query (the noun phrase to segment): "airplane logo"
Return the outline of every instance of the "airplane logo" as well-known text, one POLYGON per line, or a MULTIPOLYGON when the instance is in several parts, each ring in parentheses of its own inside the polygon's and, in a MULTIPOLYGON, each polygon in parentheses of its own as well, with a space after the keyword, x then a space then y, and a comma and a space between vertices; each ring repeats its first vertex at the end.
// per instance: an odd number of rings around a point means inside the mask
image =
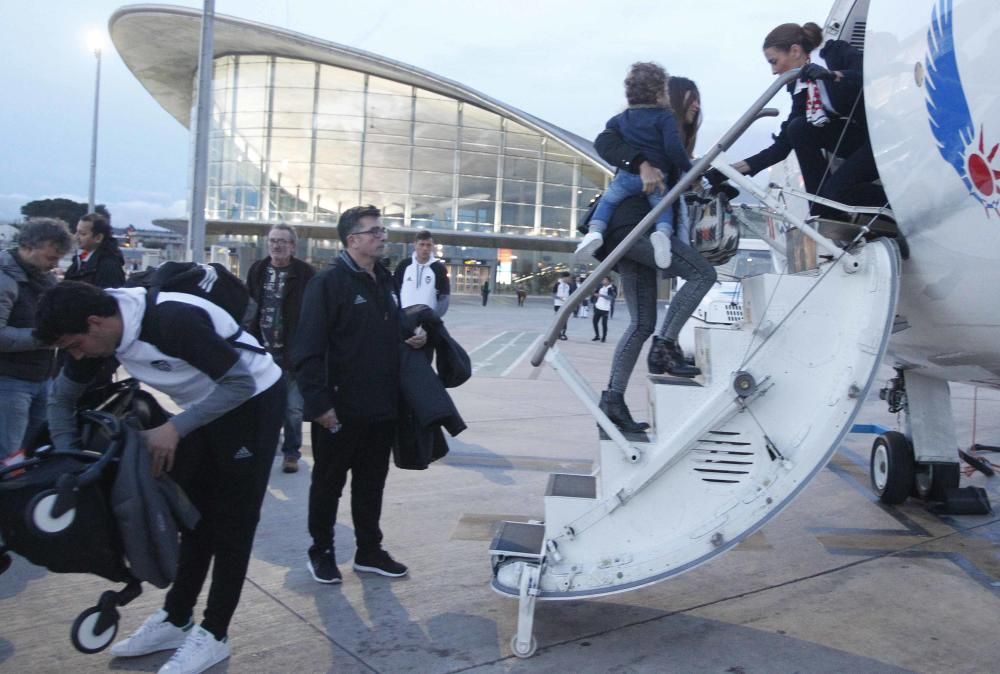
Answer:
POLYGON ((927 39, 928 49, 925 63, 926 73, 927 108, 931 130, 936 139, 941 155, 956 171, 970 193, 989 211, 1000 213, 1000 161, 997 157, 1000 144, 987 141, 982 124, 977 132, 959 74, 953 32, 952 0, 939 0, 932 13, 932 20, 927 39))

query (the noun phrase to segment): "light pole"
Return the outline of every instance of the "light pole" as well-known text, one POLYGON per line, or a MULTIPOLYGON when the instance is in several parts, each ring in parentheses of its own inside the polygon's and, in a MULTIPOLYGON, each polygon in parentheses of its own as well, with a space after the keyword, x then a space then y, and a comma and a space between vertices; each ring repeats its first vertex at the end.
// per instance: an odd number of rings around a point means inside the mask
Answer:
POLYGON ((195 136, 191 194, 189 216, 189 235, 188 240, 192 261, 200 263, 204 262, 205 236, 205 217, 207 182, 207 159, 211 121, 213 67, 214 59, 214 0, 204 0, 201 37, 199 52, 198 79, 193 124, 195 136))
POLYGON ((88 201, 88 213, 93 213, 95 208, 96 171, 97 161, 98 126, 101 65, 101 57, 103 41, 101 34, 97 31, 92 31, 88 38, 88 44, 96 58, 96 71, 93 113, 92 136, 88 201))

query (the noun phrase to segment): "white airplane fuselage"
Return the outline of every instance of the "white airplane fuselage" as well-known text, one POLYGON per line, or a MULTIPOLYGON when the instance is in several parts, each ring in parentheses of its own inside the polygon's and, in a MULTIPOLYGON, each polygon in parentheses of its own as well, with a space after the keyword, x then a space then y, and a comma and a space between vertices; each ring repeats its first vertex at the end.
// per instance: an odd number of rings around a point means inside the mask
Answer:
POLYGON ((921 373, 941 379, 1000 387, 1000 178, 1000 77, 994 51, 1000 37, 1000 15, 995 0, 873 0, 868 13, 865 49, 865 95, 867 119, 878 170, 910 254, 903 264, 898 311, 901 322, 890 342, 886 362, 920 369, 921 373))

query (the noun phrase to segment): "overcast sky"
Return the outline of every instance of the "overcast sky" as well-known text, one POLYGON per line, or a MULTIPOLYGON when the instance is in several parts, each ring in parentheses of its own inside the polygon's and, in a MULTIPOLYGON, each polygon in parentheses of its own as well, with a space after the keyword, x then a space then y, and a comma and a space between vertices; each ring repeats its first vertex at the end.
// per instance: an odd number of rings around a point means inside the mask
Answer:
MULTIPOLYGON (((699 152, 710 145, 773 80, 759 49, 765 34, 779 22, 825 21, 833 0, 709 0, 636 4, 586 0, 367 0, 358 3, 334 0, 216 0, 216 12, 265 23, 389 57, 457 81, 584 137, 593 138, 624 104, 622 81, 630 63, 639 60, 657 60, 672 74, 693 78, 701 89, 705 119, 699 138, 699 152)), ((86 46, 87 29, 99 29, 106 37, 108 17, 123 4, 109 0, 45 0, 23 4, 5 0, 0 36, 5 62, 0 70, 0 129, 3 163, 0 167, 0 222, 19 217, 19 206, 32 199, 60 196, 87 201, 95 59, 86 46)), ((184 215, 189 179, 189 139, 187 130, 160 108, 124 65, 108 39, 103 58, 96 201, 107 204, 117 223, 147 224, 152 218, 184 215)), ((780 120, 760 121, 732 152, 735 160, 765 146, 780 120)), ((787 113, 788 97, 782 93, 776 100, 783 116, 787 113)), ((174 3, 199 8, 201 1, 174 3)))

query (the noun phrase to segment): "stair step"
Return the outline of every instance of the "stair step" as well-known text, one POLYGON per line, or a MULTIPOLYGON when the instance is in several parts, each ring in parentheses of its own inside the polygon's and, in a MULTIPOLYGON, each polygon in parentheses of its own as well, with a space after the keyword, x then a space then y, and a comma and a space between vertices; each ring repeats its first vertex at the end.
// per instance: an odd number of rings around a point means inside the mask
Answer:
POLYGON ((591 475, 565 474, 556 473, 550 474, 545 494, 547 496, 592 499, 596 499, 596 477, 591 475))
POLYGON ((490 554, 511 557, 521 557, 531 559, 540 559, 544 556, 543 551, 545 528, 543 524, 503 521, 490 546, 490 554))
MULTIPOLYGON (((649 443, 653 442, 653 438, 648 431, 642 431, 633 433, 623 432, 624 437, 630 442, 641 443, 649 443)), ((610 440, 610 436, 600 427, 598 425, 599 437, 600 440, 610 440)))
POLYGON ((687 386, 690 387, 702 387, 705 385, 696 378, 676 377, 667 374, 661 375, 655 375, 649 374, 647 376, 651 383, 658 385, 687 386))

